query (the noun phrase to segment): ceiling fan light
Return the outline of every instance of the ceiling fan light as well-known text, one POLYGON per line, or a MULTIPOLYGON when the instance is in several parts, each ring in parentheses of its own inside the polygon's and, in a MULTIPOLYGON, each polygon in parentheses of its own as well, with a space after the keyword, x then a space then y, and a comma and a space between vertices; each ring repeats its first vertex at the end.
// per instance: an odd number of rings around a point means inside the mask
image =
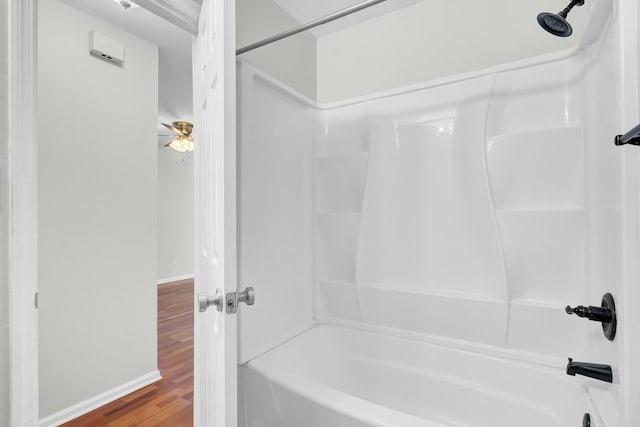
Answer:
POLYGON ((192 152, 194 149, 194 140, 191 134, 193 129, 193 124, 185 121, 174 121, 172 124, 162 123, 161 124, 175 134, 175 138, 163 146, 165 146, 182 153, 192 152))
POLYGON ((188 152, 192 152, 194 148, 194 144, 193 139, 190 135, 181 135, 170 142, 168 146, 174 150, 180 152, 184 153, 188 152))

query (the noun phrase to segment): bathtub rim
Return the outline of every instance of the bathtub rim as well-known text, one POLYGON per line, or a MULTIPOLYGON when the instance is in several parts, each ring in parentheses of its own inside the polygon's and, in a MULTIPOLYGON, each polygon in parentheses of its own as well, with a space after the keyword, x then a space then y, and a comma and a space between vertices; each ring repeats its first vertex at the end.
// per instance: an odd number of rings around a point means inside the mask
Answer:
MULTIPOLYGON (((527 369, 539 372, 544 375, 548 375, 559 380, 582 397, 586 403, 585 413, 591 414, 592 427, 602 427, 606 426, 594 397, 588 386, 588 381, 596 381, 578 377, 566 377, 564 365, 552 364, 536 361, 523 360, 514 356, 503 356, 506 352, 488 345, 482 345, 484 351, 478 351, 477 346, 471 346, 459 340, 443 340, 438 337, 432 337, 428 340, 395 335, 392 328, 373 328, 378 330, 372 330, 368 327, 341 325, 330 322, 322 322, 300 333, 281 344, 240 365, 241 369, 245 371, 250 369, 265 377, 269 381, 322 405, 325 400, 329 401, 324 394, 321 403, 316 400, 319 391, 332 390, 350 402, 359 402, 367 407, 386 409, 385 414, 400 414, 405 415, 410 419, 422 420, 417 426, 432 427, 423 423, 428 422, 433 423, 433 427, 456 427, 456 425, 441 424, 436 421, 419 418, 415 415, 384 406, 355 395, 334 388, 298 373, 288 373, 277 369, 272 372, 265 371, 264 367, 252 365, 251 362, 286 346, 290 342, 303 335, 323 330, 353 333, 362 333, 385 339, 407 341, 411 344, 437 346, 449 351, 466 354, 470 357, 476 357, 504 362, 514 366, 523 365, 527 369)), ((346 415, 361 421, 369 422, 369 418, 357 418, 353 412, 346 415)), ((394 424, 374 423, 372 427, 387 427, 394 424)), ((328 405, 329 409, 338 411, 343 405, 328 405)), ((246 372, 242 373, 242 385, 246 388, 246 372)), ((243 390, 243 405, 247 408, 246 395, 243 390)), ((413 423, 406 426, 413 427, 413 423)))

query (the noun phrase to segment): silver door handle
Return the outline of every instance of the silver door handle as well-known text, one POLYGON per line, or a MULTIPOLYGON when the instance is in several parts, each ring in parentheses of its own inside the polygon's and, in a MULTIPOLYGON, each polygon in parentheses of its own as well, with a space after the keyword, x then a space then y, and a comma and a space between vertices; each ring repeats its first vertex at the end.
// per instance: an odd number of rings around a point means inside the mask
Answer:
POLYGON ((215 305, 218 311, 222 311, 224 303, 224 297, 222 291, 217 288, 215 296, 209 296, 202 294, 198 294, 199 312, 205 312, 210 306, 215 305))
POLYGON ((242 292, 238 292, 237 295, 237 300, 238 302, 242 302, 250 306, 255 304, 255 292, 253 287, 246 287, 242 292))

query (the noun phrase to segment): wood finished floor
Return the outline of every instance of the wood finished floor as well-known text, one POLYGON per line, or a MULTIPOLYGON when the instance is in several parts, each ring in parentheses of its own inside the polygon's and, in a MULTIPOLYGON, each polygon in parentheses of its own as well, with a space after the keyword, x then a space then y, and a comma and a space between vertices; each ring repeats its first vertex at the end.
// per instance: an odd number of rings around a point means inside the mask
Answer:
POLYGON ((67 427, 94 426, 131 427, 143 426, 182 427, 192 426, 193 400, 193 280, 185 280, 158 286, 158 365, 163 379, 82 416, 63 425, 67 427))

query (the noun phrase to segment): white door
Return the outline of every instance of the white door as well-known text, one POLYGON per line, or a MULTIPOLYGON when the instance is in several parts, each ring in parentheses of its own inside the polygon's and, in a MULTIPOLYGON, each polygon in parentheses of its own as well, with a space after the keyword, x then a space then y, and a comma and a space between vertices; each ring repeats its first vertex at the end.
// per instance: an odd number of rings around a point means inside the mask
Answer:
POLYGON ((196 246, 195 287, 196 301, 194 341, 194 427, 237 427, 237 343, 236 314, 228 312, 225 296, 236 294, 236 166, 235 5, 234 0, 203 0, 198 32, 193 45, 194 123, 195 152, 196 246), (203 312, 205 302, 208 296, 211 305, 203 312))

